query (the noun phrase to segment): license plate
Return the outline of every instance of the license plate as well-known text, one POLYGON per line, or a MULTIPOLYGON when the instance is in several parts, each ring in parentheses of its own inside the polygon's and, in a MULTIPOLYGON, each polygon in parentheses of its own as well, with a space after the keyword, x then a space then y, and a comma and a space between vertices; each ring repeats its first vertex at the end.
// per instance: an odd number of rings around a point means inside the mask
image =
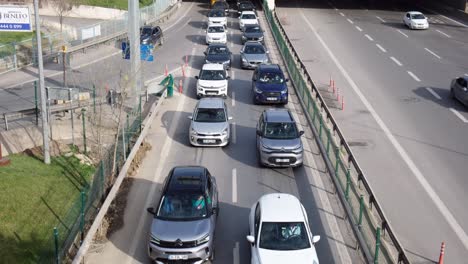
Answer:
POLYGON ((217 95, 217 92, 205 92, 209 95, 217 95))
POLYGON ((288 162, 291 160, 287 159, 275 159, 276 162, 288 162))
POLYGON ((267 97, 267 100, 270 101, 275 101, 278 99, 275 97, 267 97))
POLYGON ((186 260, 188 259, 188 255, 169 255, 169 260, 186 260))
POLYGON ((203 143, 216 143, 216 140, 212 139, 205 139, 204 138, 203 143))

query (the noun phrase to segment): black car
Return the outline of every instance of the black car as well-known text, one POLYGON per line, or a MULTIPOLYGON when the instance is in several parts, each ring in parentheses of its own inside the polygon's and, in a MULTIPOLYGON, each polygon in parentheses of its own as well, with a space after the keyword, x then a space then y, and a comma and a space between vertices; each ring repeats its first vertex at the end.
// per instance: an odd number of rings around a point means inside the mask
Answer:
POLYGON ((242 37, 242 44, 243 44, 248 41, 257 41, 263 43, 264 43, 264 32, 262 28, 258 25, 246 25, 243 32, 242 37))
POLYGON ((224 64, 228 70, 231 66, 231 56, 232 54, 226 44, 210 44, 204 53, 205 55, 205 63, 215 63, 224 64))
POLYGON ((224 11, 226 16, 229 14, 229 4, 225 1, 217 1, 213 4, 212 9, 219 9, 224 11))
POLYGON ((146 45, 154 45, 160 44, 158 45, 163 45, 164 40, 163 33, 160 27, 158 26, 152 27, 154 26, 144 26, 140 28, 140 43, 146 45))
POLYGON ((251 11, 255 12, 256 11, 255 6, 252 2, 248 1, 242 1, 238 3, 238 14, 240 14, 244 11, 251 11))

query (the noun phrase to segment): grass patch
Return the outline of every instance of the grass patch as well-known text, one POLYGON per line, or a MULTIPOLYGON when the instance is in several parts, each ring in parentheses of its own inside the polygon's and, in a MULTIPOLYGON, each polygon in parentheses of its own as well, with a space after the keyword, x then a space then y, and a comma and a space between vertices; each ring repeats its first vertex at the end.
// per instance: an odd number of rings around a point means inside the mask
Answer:
POLYGON ((46 165, 40 160, 35 157, 23 154, 9 155, 11 162, 10 166, 0 168, 0 213, 0 263, 29 263, 36 262, 46 252, 53 252, 53 243, 50 243, 53 232, 55 226, 65 231, 71 225, 70 221, 75 218, 67 214, 76 203, 80 196, 80 191, 88 186, 95 169, 91 166, 82 164, 75 156, 67 157, 61 156, 51 158, 51 165, 46 165))
MULTIPOLYGON (((123 10, 127 10, 128 8, 128 1, 126 0, 82 0, 82 4, 86 5, 104 7, 109 8, 113 8, 123 10)), ((153 0, 139 0, 140 6, 140 8, 143 7, 151 5, 153 2, 153 0)))
POLYGON ((20 41, 33 38, 35 35, 36 34, 35 31, 31 31, 33 32, 0 32, 0 45, 10 44, 14 42, 20 42, 20 41))

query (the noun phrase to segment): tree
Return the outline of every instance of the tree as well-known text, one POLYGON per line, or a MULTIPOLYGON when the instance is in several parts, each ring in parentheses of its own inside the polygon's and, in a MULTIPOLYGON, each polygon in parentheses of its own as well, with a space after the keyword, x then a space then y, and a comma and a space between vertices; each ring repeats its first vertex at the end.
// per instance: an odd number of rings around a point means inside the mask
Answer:
POLYGON ((63 20, 66 15, 71 11, 76 2, 75 0, 50 0, 50 2, 57 15, 59 19, 60 27, 60 32, 62 32, 63 24, 63 20))

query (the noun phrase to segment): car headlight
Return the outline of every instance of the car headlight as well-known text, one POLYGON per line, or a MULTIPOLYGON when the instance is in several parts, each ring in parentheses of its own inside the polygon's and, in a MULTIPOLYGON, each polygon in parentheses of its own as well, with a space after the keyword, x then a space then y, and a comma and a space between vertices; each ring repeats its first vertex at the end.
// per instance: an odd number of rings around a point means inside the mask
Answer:
POLYGON ((282 90, 281 93, 281 94, 285 95, 283 94, 287 94, 288 91, 286 90, 282 90))
POLYGON ((246 40, 248 39, 244 36, 242 36, 242 40, 246 40))
POLYGON ((260 41, 262 41, 264 38, 264 36, 261 36, 257 39, 260 41))
POLYGON ((191 129, 191 135, 198 135, 197 131, 192 128, 191 129))
POLYGON ((273 151, 273 150, 266 146, 262 144, 262 146, 261 151, 265 153, 272 153, 273 151))
POLYGON ((292 150, 293 153, 298 154, 302 153, 303 152, 303 148, 301 144, 298 148, 292 150))
POLYGON ((242 61, 243 62, 247 63, 248 61, 243 57, 241 57, 242 61))
POLYGON ((257 93, 261 94, 263 92, 261 90, 256 87, 254 87, 254 91, 257 93))
POLYGON ((150 239, 150 243, 157 245, 160 245, 160 239, 155 236, 152 234, 151 233, 150 239))
POLYGON ((206 243, 210 240, 210 237, 208 233, 207 235, 202 238, 198 240, 197 241, 197 245, 200 245, 206 243))
POLYGON ((141 44, 145 44, 144 45, 148 44, 149 40, 147 39, 143 39, 141 42, 141 44))
POLYGON ((222 135, 225 136, 228 134, 228 129, 226 128, 222 131, 222 135))
POLYGON ((207 64, 211 64, 212 62, 208 60, 205 60, 206 65, 207 64))

